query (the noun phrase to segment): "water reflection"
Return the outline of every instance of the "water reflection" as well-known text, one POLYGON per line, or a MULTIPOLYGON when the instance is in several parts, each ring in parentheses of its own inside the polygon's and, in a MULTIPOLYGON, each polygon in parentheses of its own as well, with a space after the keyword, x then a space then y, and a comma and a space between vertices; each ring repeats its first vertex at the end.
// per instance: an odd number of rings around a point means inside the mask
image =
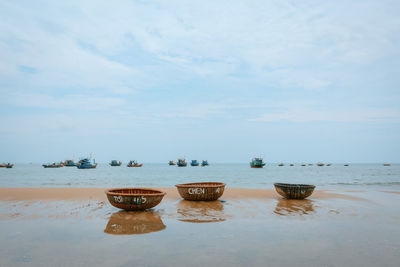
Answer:
POLYGON ((294 216, 299 215, 299 216, 311 214, 315 212, 312 201, 307 199, 300 200, 294 199, 287 199, 281 198, 283 199, 279 199, 274 212, 276 214, 284 216, 290 216, 288 215, 294 216))
POLYGON ((224 206, 222 202, 218 200, 216 201, 193 201, 181 200, 177 205, 178 220, 188 222, 200 223, 213 222, 219 222, 224 221, 228 218, 224 213, 224 206))
POLYGON ((154 211, 142 211, 138 212, 130 211, 120 211, 112 214, 104 231, 105 233, 117 235, 122 235, 143 234, 160 231, 165 229, 166 227, 163 222, 160 215, 154 211))

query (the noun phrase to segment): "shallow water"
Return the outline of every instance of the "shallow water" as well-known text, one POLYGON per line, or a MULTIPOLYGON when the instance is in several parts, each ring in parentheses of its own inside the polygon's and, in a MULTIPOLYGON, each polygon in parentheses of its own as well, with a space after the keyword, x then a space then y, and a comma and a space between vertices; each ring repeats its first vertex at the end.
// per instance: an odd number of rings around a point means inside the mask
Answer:
POLYGON ((146 212, 123 212, 104 202, 81 202, 69 201, 47 202, 20 202, 0 201, 0 249, 1 253, 0 266, 266 266, 398 266, 400 250, 400 229, 398 225, 400 218, 399 194, 395 194, 376 191, 350 193, 360 198, 358 200, 343 198, 323 199, 312 198, 305 200, 286 200, 278 197, 271 199, 223 199, 213 202, 192 202, 181 200, 166 199, 154 209, 146 212))
POLYGON ((144 164, 142 168, 112 167, 106 164, 100 164, 96 169, 80 170, 75 167, 65 167, 57 169, 45 169, 39 165, 29 164, 18 164, 11 169, 0 168, 0 187, 99 187, 103 188, 112 187, 171 187, 178 183, 184 183, 198 181, 218 181, 225 182, 228 187, 253 188, 273 188, 273 182, 303 183, 316 185, 323 188, 391 188, 400 189, 400 164, 394 164, 390 166, 384 166, 380 164, 351 164, 347 167, 342 164, 334 164, 330 166, 319 167, 315 165, 302 167, 299 163, 292 167, 288 165, 281 167, 269 164, 262 169, 251 169, 248 164, 212 164, 207 167, 178 167, 165 164, 144 164))

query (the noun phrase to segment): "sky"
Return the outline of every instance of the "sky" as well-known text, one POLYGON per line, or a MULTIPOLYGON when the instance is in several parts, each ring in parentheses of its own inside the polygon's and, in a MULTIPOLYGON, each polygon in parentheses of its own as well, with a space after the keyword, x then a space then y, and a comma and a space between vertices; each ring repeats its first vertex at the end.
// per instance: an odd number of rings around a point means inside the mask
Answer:
POLYGON ((217 162, 249 162, 253 156, 262 156, 266 162, 346 162, 363 163, 400 162, 400 2, 396 0, 312 1, 295 0, 230 1, 130 1, 22 1, 0 0, 0 161, 22 162, 48 162, 93 155, 99 163, 116 159, 124 161, 135 159, 141 162, 165 162, 180 157, 217 162))

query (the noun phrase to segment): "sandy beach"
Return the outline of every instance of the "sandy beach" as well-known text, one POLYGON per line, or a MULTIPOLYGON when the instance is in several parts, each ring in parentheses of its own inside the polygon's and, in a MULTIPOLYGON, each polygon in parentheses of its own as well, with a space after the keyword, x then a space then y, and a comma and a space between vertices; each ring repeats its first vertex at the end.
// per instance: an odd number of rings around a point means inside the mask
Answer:
MULTIPOLYGON (((92 200, 103 201, 107 200, 105 193, 104 193, 106 189, 100 188, 0 188, 0 200, 5 201, 51 201, 74 200, 79 201, 92 200)), ((275 190, 271 189, 255 189, 233 188, 227 188, 224 193, 224 198, 235 199, 245 199, 249 198, 256 199, 270 199, 279 197, 275 190)), ((313 198, 320 199, 338 198, 360 200, 358 197, 347 194, 343 194, 320 190, 316 190, 313 194, 313 198)), ((167 193, 164 198, 169 199, 180 199, 181 197, 175 188, 155 188, 167 193)), ((348 191, 351 192, 358 192, 356 191, 348 191)))
POLYGON ((154 209, 143 212, 126 212, 113 207, 108 203, 103 188, 0 188, 0 228, 3 234, 0 238, 0 247, 3 252, 0 266, 85 266, 89 265, 104 266, 198 266, 210 265, 231 266, 284 266, 288 265, 305 266, 398 266, 400 231, 398 224, 400 219, 398 203, 400 194, 396 191, 338 190, 317 190, 310 198, 303 200, 289 200, 281 198, 273 189, 250 189, 228 188, 220 200, 209 202, 192 202, 181 199, 175 188, 159 188, 167 193, 162 202, 154 209))

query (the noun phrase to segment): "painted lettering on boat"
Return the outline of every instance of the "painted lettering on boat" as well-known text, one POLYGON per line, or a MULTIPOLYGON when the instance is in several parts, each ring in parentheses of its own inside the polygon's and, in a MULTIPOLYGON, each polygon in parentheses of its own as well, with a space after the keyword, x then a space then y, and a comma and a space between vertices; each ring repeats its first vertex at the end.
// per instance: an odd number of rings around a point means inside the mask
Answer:
POLYGON ((143 196, 138 196, 140 197, 133 197, 132 199, 132 203, 135 204, 140 205, 146 203, 147 199, 143 196))
MULTIPOLYGON (((142 196, 137 196, 139 197, 131 197, 133 198, 129 201, 133 204, 140 205, 146 203, 147 200, 146 197, 142 196)), ((114 197, 114 201, 118 203, 122 203, 124 201, 122 196, 112 196, 114 197)))
POLYGON ((189 188, 188 191, 189 194, 205 194, 205 188, 189 188))
POLYGON ((123 201, 123 200, 122 196, 114 196, 114 201, 118 203, 122 203, 123 201))

